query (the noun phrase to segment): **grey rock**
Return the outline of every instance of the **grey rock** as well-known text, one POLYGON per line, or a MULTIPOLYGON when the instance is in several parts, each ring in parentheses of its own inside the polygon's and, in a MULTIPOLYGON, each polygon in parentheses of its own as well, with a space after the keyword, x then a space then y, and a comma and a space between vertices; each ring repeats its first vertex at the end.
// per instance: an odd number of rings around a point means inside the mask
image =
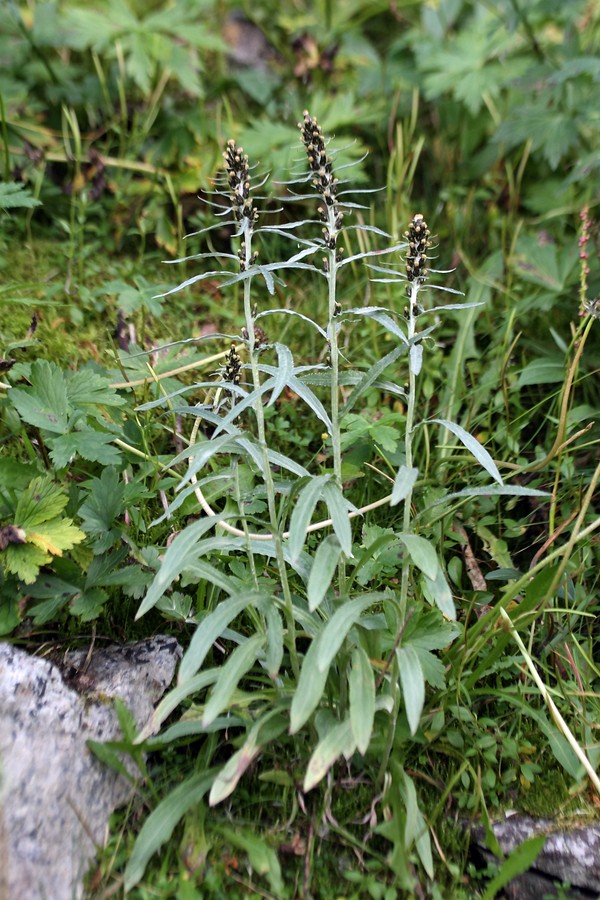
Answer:
POLYGON ((144 726, 171 679, 182 650, 175 639, 161 636, 142 642, 96 650, 88 661, 86 651, 75 651, 65 654, 61 668, 43 659, 35 657, 7 643, 0 643, 0 900, 72 900, 83 895, 82 880, 93 857, 106 840, 107 822, 112 811, 130 798, 133 787, 124 777, 102 764, 86 746, 86 740, 119 740, 120 731, 112 700, 118 696, 130 710, 139 729, 144 726))
MULTIPOLYGON (((518 900, 540 900, 545 896, 551 897, 557 894, 557 886, 567 882, 571 887, 566 895, 573 900, 587 900, 600 897, 600 824, 585 825, 567 831, 551 820, 534 818, 519 814, 512 814, 503 821, 493 824, 493 830, 503 854, 508 855, 527 839, 542 833, 547 835, 545 844, 530 870, 512 881, 504 890, 504 896, 518 900)), ((487 861, 496 859, 485 846, 485 833, 483 827, 473 827, 471 831, 472 842, 480 856, 487 861)))

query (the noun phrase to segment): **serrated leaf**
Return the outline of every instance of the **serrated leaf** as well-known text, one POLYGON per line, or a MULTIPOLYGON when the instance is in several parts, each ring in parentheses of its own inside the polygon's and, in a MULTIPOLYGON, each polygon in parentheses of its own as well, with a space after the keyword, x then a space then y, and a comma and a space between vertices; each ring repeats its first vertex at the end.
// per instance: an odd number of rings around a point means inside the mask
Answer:
POLYGON ((363 755, 367 752, 371 738, 373 726, 375 709, 375 682, 373 670, 369 659, 362 647, 358 646, 353 650, 352 665, 349 676, 349 709, 352 732, 358 751, 363 755))
POLYGON ((64 509, 68 501, 66 493, 57 485, 53 482, 50 476, 44 475, 33 479, 19 497, 15 509, 15 524, 27 530, 49 520, 56 518, 64 509))
POLYGON ((41 567, 50 561, 51 557, 44 551, 38 547, 31 544, 14 545, 10 544, 1 553, 0 558, 4 570, 13 574, 26 584, 33 584, 38 576, 41 567))
POLYGON ((405 708, 409 726, 412 736, 417 731, 425 699, 425 682, 418 655, 415 649, 409 645, 397 649, 396 654, 398 662, 400 679, 405 708))
POLYGON ((51 555, 61 556, 64 551, 69 549, 86 539, 85 533, 73 524, 71 519, 65 518, 45 522, 38 526, 36 531, 27 530, 27 542, 33 544, 51 555))
POLYGON ((10 392, 10 399, 22 419, 29 424, 57 434, 64 434, 68 430, 70 409, 68 401, 66 383, 63 373, 58 366, 45 360, 37 360, 31 365, 30 386, 13 388, 10 392))
POLYGON ((68 433, 52 440, 52 448, 50 455, 56 467, 61 468, 65 467, 73 457, 78 455, 87 460, 100 463, 105 466, 119 465, 123 454, 111 443, 115 440, 113 435, 91 429, 87 429, 68 433))
POLYGON ((455 435, 473 455, 481 465, 499 485, 503 485, 502 478, 494 461, 486 449, 470 434, 457 424, 443 419, 435 419, 428 420, 428 422, 440 424, 455 435))
POLYGON ((41 205, 41 201, 33 197, 30 191, 21 182, 8 182, 4 183, 0 183, 0 209, 19 208, 34 208, 41 205))
POLYGON ((87 407, 101 406, 114 407, 122 407, 127 401, 115 389, 111 387, 109 379, 95 372, 85 369, 66 373, 66 384, 68 397, 72 405, 94 413, 93 409, 87 410, 87 407))

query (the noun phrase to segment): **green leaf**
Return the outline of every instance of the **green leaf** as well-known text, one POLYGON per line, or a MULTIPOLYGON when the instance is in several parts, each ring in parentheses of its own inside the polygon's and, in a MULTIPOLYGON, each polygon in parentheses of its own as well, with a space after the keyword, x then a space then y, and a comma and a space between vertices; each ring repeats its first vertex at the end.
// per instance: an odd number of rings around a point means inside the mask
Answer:
POLYGON ((428 422, 440 424, 455 435, 473 455, 481 465, 499 485, 503 484, 502 478, 494 461, 486 449, 470 434, 457 424, 443 419, 436 418, 427 420, 428 422))
POLYGON ((316 551, 310 573, 307 586, 307 595, 309 606, 311 612, 318 608, 330 586, 333 575, 336 570, 341 553, 341 547, 337 537, 329 534, 319 545, 316 551))
POLYGON ((289 536, 289 552, 291 560, 297 561, 303 549, 307 530, 317 503, 322 499, 324 486, 331 480, 332 475, 322 475, 313 477, 303 486, 298 495, 290 521, 289 536))
POLYGON ((30 377, 31 385, 27 387, 15 387, 10 391, 9 398, 24 422, 57 434, 64 434, 68 430, 70 412, 65 377, 58 366, 45 360, 37 360, 32 364, 30 377))
POLYGON ((327 773, 336 760, 343 754, 347 759, 354 753, 356 745, 353 735, 350 720, 346 718, 344 722, 337 723, 331 726, 325 735, 319 742, 309 761, 303 784, 303 790, 307 792, 317 785, 327 773))
POLYGON ((439 565, 436 551, 433 545, 429 541, 419 535, 401 533, 397 535, 405 546, 412 561, 429 579, 434 580, 439 570, 439 565))
POLYGON ((66 494, 47 474, 33 479, 27 487, 20 495, 15 508, 15 523, 26 530, 56 517, 62 512, 69 500, 66 494))
POLYGON ((87 460, 100 463, 105 466, 116 465, 120 463, 123 454, 113 445, 114 435, 89 429, 68 433, 52 440, 52 449, 50 455, 57 468, 63 468, 77 455, 87 460))
POLYGON ((433 861, 429 831, 425 820, 419 808, 416 791, 413 780, 402 769, 403 781, 403 791, 406 811, 405 846, 407 850, 415 844, 422 864, 429 878, 433 880, 434 874, 433 861))
POLYGON ((533 361, 522 369, 515 387, 520 388, 534 384, 562 383, 565 379, 565 363, 564 358, 554 360, 546 358, 542 358, 533 361))
POLYGON ((156 808, 148 817, 144 823, 136 840, 125 870, 124 881, 125 892, 130 891, 142 878, 150 858, 171 836, 175 827, 186 812, 201 800, 210 788, 215 776, 215 770, 208 772, 200 772, 187 779, 175 788, 156 808))
POLYGON ((136 615, 137 620, 154 606, 172 584, 181 574, 189 563, 193 562, 192 555, 195 547, 205 533, 212 529, 216 523, 211 517, 198 520, 180 532, 166 550, 161 566, 144 600, 140 606, 136 615))
POLYGON ((368 657, 362 647, 358 646, 353 650, 352 665, 349 676, 349 700, 350 722, 355 743, 359 752, 363 755, 367 752, 371 738, 373 726, 375 709, 375 682, 373 670, 368 657))
POLYGON ((277 677, 283 657, 284 649, 284 635, 282 619, 278 609, 273 605, 268 605, 265 615, 267 626, 267 640, 265 666, 269 675, 273 680, 277 677))
POLYGON ((203 689, 215 683, 220 673, 220 668, 214 668, 199 673, 171 690, 164 696, 155 709, 150 719, 136 739, 135 743, 141 743, 158 731, 162 724, 184 699, 203 690, 203 689))
POLYGON ((207 654, 215 641, 235 617, 247 607, 254 605, 265 596, 247 591, 241 594, 234 595, 223 601, 207 616, 200 622, 195 631, 188 648, 184 655, 179 670, 178 683, 183 684, 197 673, 202 665, 207 654))
POLYGON ((407 645, 397 649, 396 653, 399 667, 400 679, 408 722, 412 736, 417 731, 425 699, 425 682, 418 654, 413 646, 407 645))
POLYGON ((268 406, 272 406, 281 394, 284 389, 289 385, 289 381, 293 374, 294 368, 294 364, 293 357, 290 350, 286 345, 279 343, 275 343, 274 346, 277 352, 279 365, 275 372, 274 382, 271 396, 268 402, 268 406))
POLYGON ((316 659, 317 667, 321 672, 327 672, 331 663, 339 650, 348 633, 365 609, 373 604, 373 597, 370 593, 346 602, 338 608, 320 634, 319 639, 319 645, 316 659))
POLYGON ((322 671, 316 666, 320 642, 323 632, 321 631, 312 641, 305 656, 295 692, 292 699, 290 714, 290 733, 294 734, 304 725, 319 703, 323 695, 327 679, 328 671, 322 671))
POLYGON ((349 516, 349 511, 354 510, 354 506, 346 500, 340 488, 337 484, 330 482, 325 485, 323 492, 323 498, 327 506, 335 534, 337 536, 343 552, 348 557, 352 557, 352 537, 351 522, 349 516))
POLYGON ((30 192, 21 182, 7 182, 5 183, 0 183, 0 209, 5 210, 11 208, 34 208, 41 204, 41 201, 33 197, 30 192))
POLYGON ((103 406, 120 408, 127 403, 126 399, 118 394, 116 390, 110 386, 109 379, 88 369, 83 369, 73 372, 66 372, 66 384, 68 397, 72 405, 85 411, 94 414, 99 418, 97 407, 103 406))
POLYGON ((286 718, 280 714, 279 709, 273 709, 263 716, 253 725, 240 749, 232 755, 215 779, 209 797, 209 805, 213 806, 225 799, 233 792, 243 774, 258 755, 265 744, 281 734, 287 726, 286 718), (271 721, 277 716, 276 722, 271 721))
POLYGON ((46 522, 27 530, 27 542, 35 545, 52 556, 62 556, 63 551, 70 549, 77 544, 85 540, 85 534, 73 524, 71 519, 67 518, 57 519, 46 522))
POLYGON ((515 849, 504 862, 495 876, 488 884, 482 896, 482 900, 494 900, 505 886, 517 876, 530 869, 537 858, 542 851, 548 835, 542 834, 528 838, 515 849))
POLYGON ((205 707, 202 722, 203 727, 207 727, 225 710, 241 679, 253 666, 264 644, 265 636, 259 633, 247 639, 232 652, 227 661, 221 668, 218 679, 214 686, 210 697, 205 707))
POLYGON ((418 478, 418 469, 401 465, 397 473, 394 482, 390 502, 390 506, 396 505, 406 498, 411 491, 418 478))
POLYGON ((103 552, 113 545, 117 537, 113 530, 116 519, 124 513, 124 507, 125 485, 115 467, 105 467, 99 478, 93 478, 89 483, 89 495, 79 509, 79 514, 82 519, 82 526, 87 534, 97 538, 94 546, 95 552, 103 552))
POLYGON ((249 832, 242 833, 226 827, 221 826, 219 830, 226 840, 233 846, 246 852, 252 869, 258 874, 267 878, 272 894, 279 898, 287 897, 287 892, 283 883, 281 869, 277 853, 260 838, 255 833, 249 832))
POLYGON ((433 605, 437 606, 445 617, 453 621, 456 620, 456 610, 451 589, 445 576, 439 564, 434 580, 430 578, 425 574, 422 575, 422 581, 423 591, 427 600, 433 605))

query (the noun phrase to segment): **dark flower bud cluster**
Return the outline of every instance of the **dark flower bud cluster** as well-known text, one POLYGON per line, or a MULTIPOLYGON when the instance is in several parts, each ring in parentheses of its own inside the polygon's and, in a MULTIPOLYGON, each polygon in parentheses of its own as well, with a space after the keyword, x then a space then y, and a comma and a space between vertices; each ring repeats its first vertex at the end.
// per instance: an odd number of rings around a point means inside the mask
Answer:
MULTIPOLYGON (((298 125, 301 132, 301 138, 306 150, 309 163, 313 176, 312 184, 321 196, 325 205, 319 206, 317 210, 321 220, 326 225, 323 229, 323 241, 326 248, 331 251, 336 251, 337 239, 343 223, 343 214, 339 208, 336 197, 338 181, 333 174, 332 161, 327 154, 325 140, 321 129, 315 117, 311 117, 306 110, 303 115, 303 122, 298 125)), ((336 259, 339 263, 344 250, 340 248, 337 252, 336 259)), ((325 268, 327 264, 324 260, 325 268)))
MULTIPOLYGON (((229 140, 223 155, 228 183, 231 190, 230 199, 234 215, 245 235, 250 235, 258 218, 258 213, 250 196, 251 184, 248 156, 243 152, 243 148, 236 145, 233 140, 229 140)), ((238 253, 241 271, 245 271, 247 267, 255 262, 258 254, 253 254, 251 258, 247 260, 246 243, 243 242, 238 253)))
POLYGON ((428 257, 427 253, 431 246, 429 238, 431 233, 422 214, 414 214, 408 230, 403 233, 408 242, 408 249, 406 255, 406 276, 408 283, 407 292, 410 297, 413 283, 421 284, 425 281, 429 273, 426 267, 428 257))
POLYGON ((237 351, 234 343, 232 343, 230 350, 226 357, 225 369, 223 375, 224 380, 237 385, 240 383, 241 375, 241 359, 237 351))

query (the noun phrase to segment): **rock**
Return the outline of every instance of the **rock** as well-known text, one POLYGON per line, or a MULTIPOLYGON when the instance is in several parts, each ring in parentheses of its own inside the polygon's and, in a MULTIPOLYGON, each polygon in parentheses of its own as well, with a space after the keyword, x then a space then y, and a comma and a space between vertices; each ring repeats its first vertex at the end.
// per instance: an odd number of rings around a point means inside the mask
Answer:
MULTIPOLYGON (((548 834, 545 844, 530 870, 512 881, 504 890, 504 896, 516 900, 538 900, 545 896, 551 897, 557 894, 557 886, 567 882, 571 886, 568 893, 560 895, 575 900, 596 900, 600 895, 600 823, 565 830, 550 820, 534 818, 516 813, 508 815, 504 821, 493 824, 493 830, 503 853, 507 855, 527 839, 542 833, 548 834)), ((471 831, 472 844, 478 855, 486 861, 496 860, 485 844, 485 833, 483 827, 473 827, 471 831)))
POLYGON ((129 708, 139 728, 145 725, 156 703, 172 679, 182 649, 174 638, 160 636, 133 644, 96 650, 85 668, 86 651, 75 651, 65 654, 62 668, 25 652, 8 643, 0 643, 0 900, 72 900, 83 895, 82 880, 98 847, 105 842, 109 813, 129 799, 133 788, 125 778, 101 763, 86 746, 87 739, 102 741, 119 739, 121 733, 111 699, 118 696, 129 708))

